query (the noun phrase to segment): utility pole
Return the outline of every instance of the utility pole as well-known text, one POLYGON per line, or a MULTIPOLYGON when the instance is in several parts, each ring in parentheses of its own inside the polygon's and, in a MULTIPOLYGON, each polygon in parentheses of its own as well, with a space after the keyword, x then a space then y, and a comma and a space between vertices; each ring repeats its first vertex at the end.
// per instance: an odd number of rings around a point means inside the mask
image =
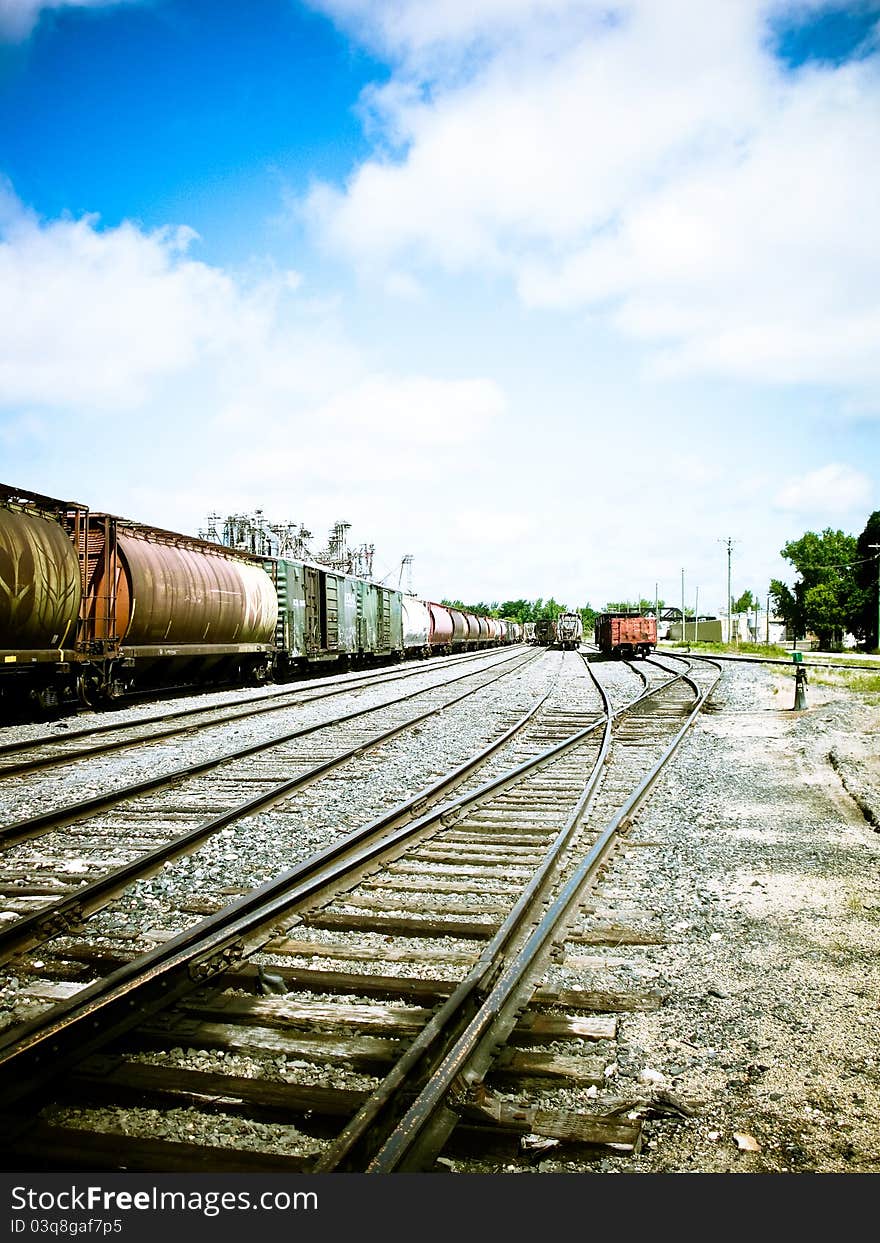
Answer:
POLYGON ((731 564, 732 548, 734 544, 739 542, 732 537, 728 537, 718 541, 726 547, 728 564, 727 583, 728 617, 728 643, 732 643, 733 639, 732 604, 731 577, 731 564))
POLYGON ((694 632, 694 643, 696 644, 698 637, 698 614, 699 592, 699 586, 697 586, 695 596, 694 632))
POLYGON ((769 648, 770 638, 770 602, 771 598, 769 590, 767 597, 766 622, 766 644, 769 648))
POLYGON ((681 641, 683 646, 686 642, 685 627, 685 572, 683 567, 681 573, 681 641))

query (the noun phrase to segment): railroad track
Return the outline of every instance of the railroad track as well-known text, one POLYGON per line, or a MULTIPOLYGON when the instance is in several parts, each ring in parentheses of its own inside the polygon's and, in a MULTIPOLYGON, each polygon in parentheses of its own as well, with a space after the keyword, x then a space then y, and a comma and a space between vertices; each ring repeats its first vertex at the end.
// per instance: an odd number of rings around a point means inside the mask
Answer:
MULTIPOLYGON (((421 664, 403 669, 382 670, 358 674, 342 674, 250 695, 238 695, 224 702, 157 713, 122 722, 113 721, 70 729, 64 722, 58 725, 55 732, 11 741, 0 742, 0 780, 84 760, 131 747, 147 745, 233 723, 347 694, 360 689, 388 685, 438 672, 436 664, 430 667, 421 664)), ((493 663, 484 651, 445 658, 442 672, 465 665, 493 663)), ((489 656, 497 660, 499 652, 492 651, 489 656)))
MULTIPOLYGON (((0 827, 0 893, 3 905, 0 933, 0 962, 82 924, 87 917, 138 881, 246 820, 251 832, 277 832, 277 822, 291 806, 290 799, 314 784, 333 776, 354 760, 433 719, 536 661, 534 654, 520 652, 492 662, 446 670, 413 690, 341 713, 317 715, 310 724, 300 724, 224 751, 213 750, 207 759, 191 759, 168 770, 58 805, 0 827), (265 825, 255 816, 275 807, 274 820, 265 825)), ((204 913, 202 897, 188 893, 190 915, 204 913)), ((238 885, 248 889, 253 882, 245 876, 238 885)), ((228 882, 234 882, 234 867, 229 867, 228 882)), ((94 769, 82 763, 88 777, 94 769)))
POLYGON ((23 1160, 102 1168, 212 1170, 384 1171, 431 1168, 451 1144, 519 1141, 523 1134, 633 1151, 640 1141, 637 1123, 528 1103, 529 1083, 598 1086, 602 1079, 583 1042, 600 1049, 615 1040, 615 1011, 658 999, 558 992, 541 986, 549 964, 597 938, 594 892, 598 878, 618 858, 621 835, 718 679, 717 665, 677 660, 643 662, 645 686, 633 703, 617 708, 583 676, 576 703, 567 685, 564 703, 548 694, 496 747, 416 796, 144 955, 103 960, 110 972, 30 1022, 11 1029, 0 1047, 0 1086, 16 1112, 7 1118, 7 1147, 23 1160), (191 1139, 156 1139, 154 1110, 182 1111, 191 1139), (232 1073, 206 1069, 222 1052, 232 1073), (248 1143, 229 1142, 238 1122, 247 1130, 248 1143), (40 1117, 32 1112, 49 1092, 55 1097, 40 1117), (213 1139, 220 1118, 227 1143, 213 1139))

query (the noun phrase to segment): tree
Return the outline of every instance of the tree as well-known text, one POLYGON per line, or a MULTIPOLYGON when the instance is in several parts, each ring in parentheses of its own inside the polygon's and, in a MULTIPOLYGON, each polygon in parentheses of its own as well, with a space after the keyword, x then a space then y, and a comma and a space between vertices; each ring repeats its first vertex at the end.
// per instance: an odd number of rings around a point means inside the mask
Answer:
POLYGON ((860 598, 853 568, 857 559, 856 538, 841 531, 827 528, 819 534, 808 531, 799 540, 787 542, 780 554, 793 564, 799 575, 792 592, 777 579, 771 585, 771 594, 776 602, 777 610, 797 635, 803 635, 808 628, 814 631, 821 647, 832 650, 840 648, 844 633, 851 628, 860 598))
POLYGON ((747 613, 755 610, 758 606, 758 601, 750 590, 745 590, 739 598, 733 601, 732 606, 732 610, 734 614, 738 614, 747 613))
POLYGON ((871 545, 880 545, 880 509, 869 516, 865 528, 856 541, 857 564, 855 568, 857 595, 851 629, 856 638, 862 640, 869 651, 880 648, 880 635, 878 631, 878 612, 880 608, 880 549, 871 545))
POLYGON ((585 634, 593 631, 598 613, 588 603, 576 610, 581 616, 585 634))

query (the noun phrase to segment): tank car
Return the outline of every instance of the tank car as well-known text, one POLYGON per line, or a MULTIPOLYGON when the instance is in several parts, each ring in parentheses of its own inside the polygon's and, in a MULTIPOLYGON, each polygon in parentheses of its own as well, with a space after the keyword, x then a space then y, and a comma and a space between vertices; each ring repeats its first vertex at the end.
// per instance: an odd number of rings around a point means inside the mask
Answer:
POLYGON ((428 606, 422 601, 414 597, 402 596, 403 646, 406 658, 430 656, 430 635, 431 621, 428 606))
POLYGON ((648 656, 656 648, 657 638, 657 618, 644 616, 635 611, 623 612, 606 612, 599 615, 596 620, 594 634, 596 643, 602 653, 609 656, 619 658, 648 656))
POLYGON ((236 679, 262 681, 270 677, 274 656, 274 637, 278 608, 274 583, 256 558, 201 540, 105 514, 89 516, 87 545, 82 554, 86 579, 85 599, 79 634, 81 695, 89 702, 118 696, 132 689, 236 679))
POLYGON ((231 677, 266 678, 272 669, 277 602, 274 585, 256 559, 206 542, 106 514, 93 513, 79 503, 60 501, 0 485, 0 641, 3 699, 27 698, 45 710, 79 698, 92 705, 117 698, 133 688, 197 683, 231 677))
POLYGON ((580 614, 575 612, 565 612, 558 617, 556 624, 557 628, 556 643, 562 650, 577 650, 583 638, 583 623, 580 614))
POLYGON ((32 701, 45 711, 75 697, 78 631, 83 595, 82 563, 76 549, 84 538, 88 509, 77 502, 66 502, 0 484, 0 700, 9 703, 32 701))

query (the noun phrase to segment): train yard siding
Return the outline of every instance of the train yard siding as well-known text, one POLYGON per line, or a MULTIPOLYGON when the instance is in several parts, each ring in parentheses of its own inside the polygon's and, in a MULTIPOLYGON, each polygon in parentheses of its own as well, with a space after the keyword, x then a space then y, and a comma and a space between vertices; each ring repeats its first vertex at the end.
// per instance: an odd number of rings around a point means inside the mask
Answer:
MULTIPOLYGON (((517 1161, 473 1162, 443 1157, 444 1167, 456 1173, 643 1173, 880 1172, 880 834, 880 718, 877 702, 822 683, 809 685, 807 711, 795 713, 792 671, 750 664, 727 664, 713 700, 634 822, 620 867, 608 870, 597 914, 622 932, 618 942, 593 946, 547 970, 552 988, 661 993, 660 1009, 626 1011, 619 1016, 617 1039, 597 1045, 605 1065, 604 1087, 559 1087, 545 1105, 644 1120, 642 1151, 575 1160, 567 1146, 527 1136, 517 1161), (627 930, 652 934, 630 944, 627 930)), ((310 853, 376 803, 393 803, 404 790, 419 788, 524 706, 560 658, 549 651, 541 661, 486 694, 490 703, 462 705, 443 731, 432 730, 385 748, 378 790, 375 763, 365 757, 349 777, 300 801, 301 830, 284 853, 310 853)), ((120 933, 119 922, 143 933, 158 922, 164 876, 158 876, 105 916, 108 936, 120 933)), ((257 843, 227 836, 214 843, 219 882, 227 884, 233 859, 257 878, 278 866, 257 853, 257 843)), ((141 1121, 150 1134, 186 1140, 187 1112, 147 1115, 141 1121)), ((247 1057, 205 1053, 198 1069, 252 1074, 247 1057)), ((565 655, 558 695, 569 704, 582 683, 575 656, 565 655)), ((615 701, 633 677, 622 661, 601 663, 615 701)), ((259 1145, 258 1123, 229 1120, 237 1146, 259 1145)), ((333 1086, 366 1087, 354 1071, 339 1071, 333 1086)), ((299 1071, 288 1063, 276 1073, 286 1081, 299 1071)), ((197 866, 210 866, 210 849, 197 866)))

